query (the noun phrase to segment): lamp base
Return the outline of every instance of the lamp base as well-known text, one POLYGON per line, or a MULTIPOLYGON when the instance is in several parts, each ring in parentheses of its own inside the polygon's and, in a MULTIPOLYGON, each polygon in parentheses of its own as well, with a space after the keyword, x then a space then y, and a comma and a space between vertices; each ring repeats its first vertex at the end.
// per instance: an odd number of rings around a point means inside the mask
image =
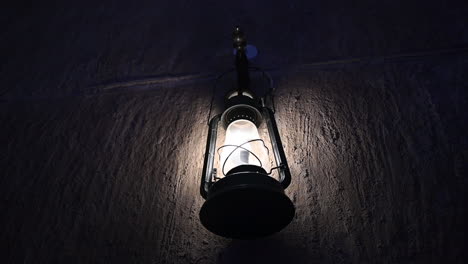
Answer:
POLYGON ((288 225, 295 215, 295 209, 293 204, 289 198, 284 194, 284 190, 280 183, 265 173, 261 173, 254 171, 247 172, 228 173, 226 177, 216 182, 210 189, 208 193, 208 199, 203 205, 200 212, 200 218, 203 225, 210 231, 218 235, 225 237, 239 239, 252 239, 270 235, 279 231, 288 225))

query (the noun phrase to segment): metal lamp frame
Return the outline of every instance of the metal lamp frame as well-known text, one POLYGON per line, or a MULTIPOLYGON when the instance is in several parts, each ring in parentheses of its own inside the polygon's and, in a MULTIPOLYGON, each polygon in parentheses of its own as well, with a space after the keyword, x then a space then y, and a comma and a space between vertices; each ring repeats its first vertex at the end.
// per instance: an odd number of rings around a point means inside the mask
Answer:
MULTIPOLYGON (((200 194, 206 200, 200 211, 200 220, 207 229, 218 235, 238 239, 250 239, 269 235, 279 231, 291 222, 295 213, 295 209, 291 200, 286 196, 284 190, 291 184, 291 175, 273 111, 265 105, 266 94, 261 100, 249 88, 250 81, 248 61, 245 50, 246 42, 244 35, 237 26, 233 32, 234 47, 236 51, 236 66, 238 81, 237 89, 226 94, 226 107, 222 114, 215 115, 209 122, 209 128, 200 187, 200 194), (241 144, 222 146, 218 149, 228 146, 234 148, 221 166, 222 173, 225 177, 217 177, 218 170, 215 166, 218 131, 220 123, 227 129, 229 125, 238 120, 247 120, 253 123, 258 128, 264 121, 268 132, 272 150, 276 165, 271 168, 269 173, 262 167, 262 163, 256 154, 242 146, 253 141, 261 141, 267 150, 265 143, 262 139, 251 139, 241 144), (258 160, 260 166, 248 164, 243 164, 230 169, 228 173, 224 172, 226 161, 238 148, 248 152, 258 160), (270 176, 274 169, 278 170, 278 180, 270 176)), ((273 105, 273 98, 270 96, 273 105)))

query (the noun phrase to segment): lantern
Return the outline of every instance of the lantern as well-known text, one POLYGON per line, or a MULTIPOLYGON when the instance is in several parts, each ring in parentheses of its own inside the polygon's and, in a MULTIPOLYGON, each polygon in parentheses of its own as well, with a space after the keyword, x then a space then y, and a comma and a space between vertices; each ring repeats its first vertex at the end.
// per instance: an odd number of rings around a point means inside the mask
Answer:
POLYGON ((221 236, 239 239, 250 239, 269 235, 279 231, 290 223, 295 213, 294 205, 284 192, 292 180, 275 120, 273 111, 265 105, 264 100, 256 96, 249 86, 250 82, 248 60, 246 54, 246 39, 237 26, 233 33, 234 47, 236 51, 237 89, 228 93, 225 98, 225 109, 223 113, 215 116, 209 121, 209 130, 200 189, 202 197, 206 199, 200 211, 200 219, 203 225, 210 231, 221 236))

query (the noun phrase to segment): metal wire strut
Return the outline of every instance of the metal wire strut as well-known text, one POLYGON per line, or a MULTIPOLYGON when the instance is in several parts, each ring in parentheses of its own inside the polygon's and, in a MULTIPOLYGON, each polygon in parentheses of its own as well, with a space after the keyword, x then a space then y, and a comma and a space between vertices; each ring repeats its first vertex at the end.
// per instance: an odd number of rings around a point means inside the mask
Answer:
POLYGON ((223 164, 222 168, 222 172, 225 177, 226 175, 225 171, 224 169, 228 159, 229 159, 234 152, 238 149, 243 149, 249 152, 250 153, 259 161, 260 167, 263 167, 263 165, 260 159, 256 154, 249 150, 243 147, 242 146, 248 143, 254 142, 257 141, 261 141, 263 145, 267 151, 267 155, 269 155, 269 150, 265 143, 262 139, 254 139, 247 141, 239 145, 224 145, 218 148, 218 152, 219 158, 221 154, 220 154, 219 150, 225 147, 235 147, 229 154, 226 158, 223 164))

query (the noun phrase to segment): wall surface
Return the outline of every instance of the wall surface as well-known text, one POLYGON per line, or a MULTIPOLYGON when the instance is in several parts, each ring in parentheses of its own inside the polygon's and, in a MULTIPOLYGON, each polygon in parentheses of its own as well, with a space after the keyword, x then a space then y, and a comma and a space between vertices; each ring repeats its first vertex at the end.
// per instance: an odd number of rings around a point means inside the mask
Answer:
POLYGON ((222 1, 111 1, 89 5, 82 3, 33 3, 6 7, 2 12, 0 80, 0 170, 0 239, 3 263, 394 263, 464 263, 466 259, 466 203, 468 147, 467 134, 468 34, 467 7, 463 1, 370 1, 351 1, 237 1, 230 3, 222 1), (293 176, 292 184, 286 191, 296 205, 296 217, 286 229, 268 238, 251 241, 238 241, 221 238, 204 229, 197 216, 203 200, 199 195, 199 179, 202 169, 210 101, 215 77, 232 66, 231 31, 238 23, 246 30, 249 43, 256 45, 260 53, 251 62, 266 69, 275 80, 277 121, 293 176))

